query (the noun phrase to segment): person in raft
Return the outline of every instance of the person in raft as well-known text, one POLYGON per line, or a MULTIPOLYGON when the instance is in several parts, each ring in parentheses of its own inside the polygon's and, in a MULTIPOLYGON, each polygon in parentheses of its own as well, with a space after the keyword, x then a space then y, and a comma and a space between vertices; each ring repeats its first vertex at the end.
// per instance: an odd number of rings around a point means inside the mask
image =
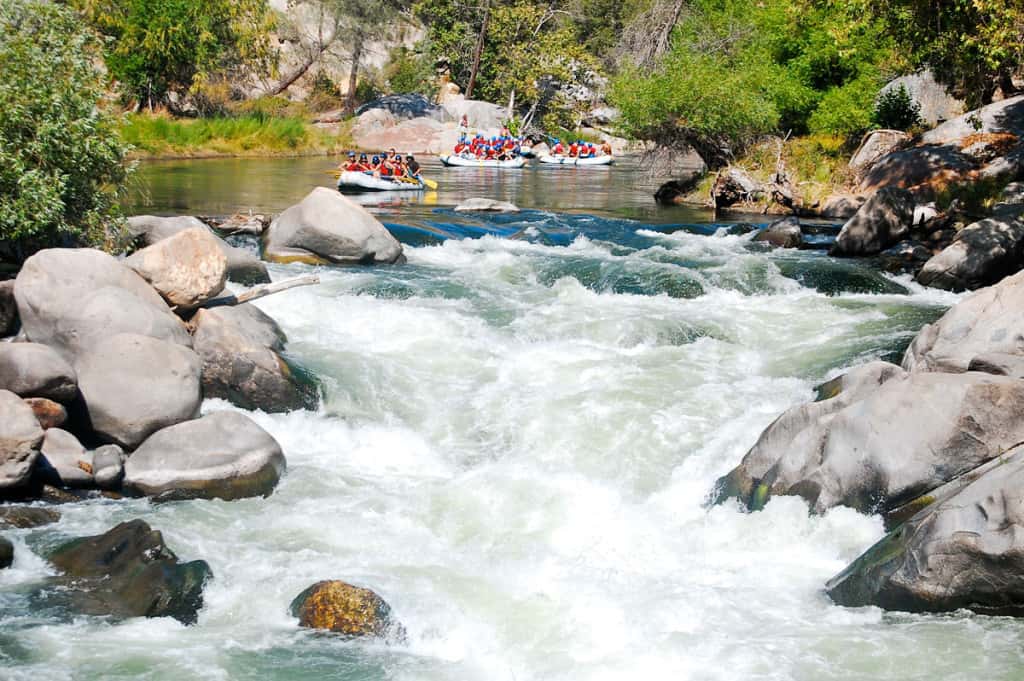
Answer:
POLYGON ((551 149, 552 155, 557 156, 564 156, 566 151, 565 147, 559 139, 555 138, 554 140, 554 145, 551 149))
POLYGON ((600 150, 602 156, 611 156, 613 153, 612 145, 609 141, 605 141, 602 145, 600 150))
POLYGON ((358 172, 362 170, 357 160, 355 152, 351 151, 347 153, 347 161, 339 165, 339 170, 358 172))

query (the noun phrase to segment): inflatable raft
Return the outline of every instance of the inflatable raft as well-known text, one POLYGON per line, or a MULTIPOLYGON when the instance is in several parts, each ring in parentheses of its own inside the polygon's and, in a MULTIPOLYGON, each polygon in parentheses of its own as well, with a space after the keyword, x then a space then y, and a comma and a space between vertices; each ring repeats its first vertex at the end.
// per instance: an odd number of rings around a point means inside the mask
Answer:
POLYGON ((419 181, 383 179, 363 172, 343 171, 339 177, 337 185, 339 190, 344 193, 358 193, 371 191, 375 192, 382 191, 416 191, 424 189, 424 184, 419 181))
POLYGON ((603 156, 583 158, 578 158, 566 156, 554 156, 546 154, 539 157, 540 163, 549 164, 580 166, 604 166, 613 164, 613 156, 603 156))
POLYGON ((444 155, 439 158, 445 166, 489 168, 512 169, 522 168, 526 165, 526 161, 523 157, 503 161, 492 159, 480 159, 470 158, 454 155, 444 155))

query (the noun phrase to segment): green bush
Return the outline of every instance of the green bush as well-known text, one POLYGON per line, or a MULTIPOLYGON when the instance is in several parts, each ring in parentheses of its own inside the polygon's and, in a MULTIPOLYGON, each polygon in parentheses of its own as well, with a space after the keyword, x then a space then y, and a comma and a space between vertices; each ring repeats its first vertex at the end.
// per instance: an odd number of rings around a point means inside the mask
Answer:
POLYGON ((885 90, 878 96, 873 113, 873 122, 877 127, 905 131, 920 125, 921 121, 920 113, 921 107, 913 98, 904 85, 900 83, 898 87, 885 90))
POLYGON ((434 70, 430 59, 425 56, 403 46, 391 51, 387 65, 384 68, 383 74, 389 93, 398 94, 416 93, 428 95, 433 93, 434 70))
POLYGON ((807 123, 811 133, 834 135, 850 138, 858 137, 873 127, 872 104, 879 87, 878 79, 871 75, 865 75, 841 86, 830 89, 822 98, 818 106, 807 123))
POLYGON ((101 108, 103 76, 97 67, 100 47, 71 10, 43 0, 5 0, 0 5, 0 151, 0 242, 7 257, 22 259, 41 247, 87 245, 118 248, 123 230, 115 200, 129 173, 125 158, 129 150, 118 137, 116 120, 101 108))

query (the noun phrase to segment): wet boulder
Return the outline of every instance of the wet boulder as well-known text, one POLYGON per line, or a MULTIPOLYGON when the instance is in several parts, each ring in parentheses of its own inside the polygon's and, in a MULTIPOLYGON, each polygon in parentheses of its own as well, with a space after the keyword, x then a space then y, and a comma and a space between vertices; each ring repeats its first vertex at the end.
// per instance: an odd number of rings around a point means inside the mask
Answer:
POLYGON ((896 188, 884 188, 875 193, 842 228, 831 251, 831 255, 844 256, 855 256, 876 254, 906 238, 913 223, 915 201, 913 197, 908 191, 896 188))
POLYGON ((22 506, 0 505, 0 527, 6 527, 22 529, 34 528, 54 523, 60 520, 61 514, 53 509, 31 506, 22 506))
POLYGON ((17 307, 14 295, 14 280, 8 280, 6 281, 0 281, 0 337, 12 335, 15 333, 18 321, 17 307))
POLYGON ((109 255, 93 249, 49 249, 41 251, 27 259, 16 280, 15 293, 23 330, 30 341, 47 345, 59 351, 67 358, 99 341, 105 341, 116 333, 134 333, 189 347, 191 339, 182 321, 174 314, 156 291, 138 274, 109 255))
POLYGON ((73 434, 57 428, 47 430, 41 446, 40 456, 36 465, 37 474, 44 483, 60 487, 92 487, 94 483, 93 472, 93 457, 73 434))
POLYGON ((378 595, 371 590, 355 586, 339 580, 320 581, 307 588, 294 599, 290 607, 291 615, 299 619, 299 626, 334 632, 352 637, 363 637, 384 638, 401 634, 401 626, 393 619, 390 606, 378 595))
POLYGON ((512 213, 519 212, 520 209, 512 203, 484 198, 471 198, 465 200, 453 209, 457 212, 489 212, 512 213))
POLYGON ((43 440, 44 432, 30 407, 12 392, 0 389, 0 493, 26 485, 29 481, 39 453, 38 449, 43 440))
POLYGON ((60 589, 47 589, 42 598, 55 599, 76 612, 88 615, 111 616, 117 618, 142 617, 171 617, 185 624, 195 624, 203 602, 203 589, 212 572, 204 560, 182 563, 165 543, 161 534, 141 519, 120 524, 102 535, 76 539, 60 547, 50 556, 50 560, 63 574, 52 581, 60 589))
POLYGON ((882 268, 888 272, 899 273, 905 272, 916 273, 932 258, 932 251, 925 245, 917 241, 905 240, 881 252, 879 257, 882 268))
POLYGON ((9 567, 13 564, 14 554, 14 546, 9 540, 1 536, 0 537, 0 569, 4 569, 9 567))
POLYGON ((275 262, 302 262, 312 264, 338 264, 343 265, 396 263, 404 260, 401 245, 380 222, 365 209, 336 191, 319 186, 305 197, 302 202, 285 210, 271 225, 264 236, 264 256, 275 262))
POLYGON ((201 360, 192 350, 168 342, 134 334, 118 334, 82 353, 75 363, 81 394, 92 430, 103 440, 131 449, 160 429, 198 417, 201 400, 201 360))
POLYGON ((740 498, 750 508, 758 508, 772 495, 802 496, 817 514, 839 505, 870 513, 886 512, 999 455, 1024 439, 1024 422, 1017 416, 1024 411, 1024 381, 978 373, 952 374, 917 373, 893 377, 876 389, 840 403, 837 410, 821 402, 816 413, 805 405, 789 411, 769 428, 739 466, 719 482, 719 490, 740 498))
POLYGON ((131 493, 168 499, 215 498, 227 500, 270 495, 286 469, 285 458, 280 446, 274 438, 248 417, 236 412, 215 412, 199 419, 166 428, 149 437, 128 459, 125 465, 124 488, 131 493))
POLYGON ((1024 450, 1019 447, 934 493, 921 503, 922 509, 868 550, 826 585, 828 594, 836 604, 853 607, 873 605, 889 610, 916 612, 948 612, 966 608, 987 615, 1024 616, 1024 537, 1019 530, 1024 518, 1024 450))
POLYGON ((126 456, 122 448, 116 445, 104 445, 92 452, 92 463, 95 485, 101 489, 110 490, 119 489, 124 476, 124 465, 126 456))
POLYGON ((992 286, 977 291, 963 298, 934 323, 924 327, 916 336, 905 353, 902 364, 907 371, 965 372, 973 358, 987 353, 1024 354, 1024 273, 1018 273, 992 286))
POLYGON ((998 282, 1006 276, 1019 271, 1024 264, 1024 216, 1019 212, 1007 212, 974 223, 961 230, 951 245, 929 260, 918 275, 917 280, 924 285, 954 291, 972 290, 998 282))
POLYGON ((233 307, 221 307, 200 310, 195 318, 194 348, 203 360, 202 380, 205 397, 221 397, 247 409, 258 409, 268 412, 284 412, 306 408, 315 408, 318 402, 317 387, 295 372, 279 353, 283 350, 285 338, 283 333, 274 321, 254 306, 247 304, 233 307))
POLYGON ((65 403, 72 401, 77 395, 77 378, 72 366, 64 357, 50 347, 37 343, 0 343, 0 389, 8 390, 24 397, 39 397, 65 403))
POLYGON ((45 398, 25 398, 23 401, 31 408, 37 419, 41 427, 45 430, 62 426, 67 422, 68 416, 67 409, 61 404, 45 398))
POLYGON ((803 243, 803 235, 799 219, 791 216, 772 223, 756 234, 753 240, 757 242, 764 242, 779 248, 799 248, 803 243))
POLYGON ((227 280, 227 259, 220 249, 217 237, 205 227, 185 230, 134 253, 124 263, 134 270, 155 288, 170 306, 187 310, 192 309, 213 298, 222 291, 227 280))
POLYGON ((825 218, 836 219, 849 219, 853 217, 865 203, 867 199, 864 195, 844 194, 833 194, 825 199, 824 203, 820 211, 820 215, 825 218))

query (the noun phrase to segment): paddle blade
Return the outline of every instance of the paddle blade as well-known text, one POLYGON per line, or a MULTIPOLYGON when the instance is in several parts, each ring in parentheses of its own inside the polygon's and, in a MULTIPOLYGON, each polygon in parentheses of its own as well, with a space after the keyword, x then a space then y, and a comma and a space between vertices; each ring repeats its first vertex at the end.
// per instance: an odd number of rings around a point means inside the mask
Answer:
POLYGON ((426 178, 421 177, 421 181, 430 189, 435 190, 438 188, 438 184, 436 181, 426 178))

